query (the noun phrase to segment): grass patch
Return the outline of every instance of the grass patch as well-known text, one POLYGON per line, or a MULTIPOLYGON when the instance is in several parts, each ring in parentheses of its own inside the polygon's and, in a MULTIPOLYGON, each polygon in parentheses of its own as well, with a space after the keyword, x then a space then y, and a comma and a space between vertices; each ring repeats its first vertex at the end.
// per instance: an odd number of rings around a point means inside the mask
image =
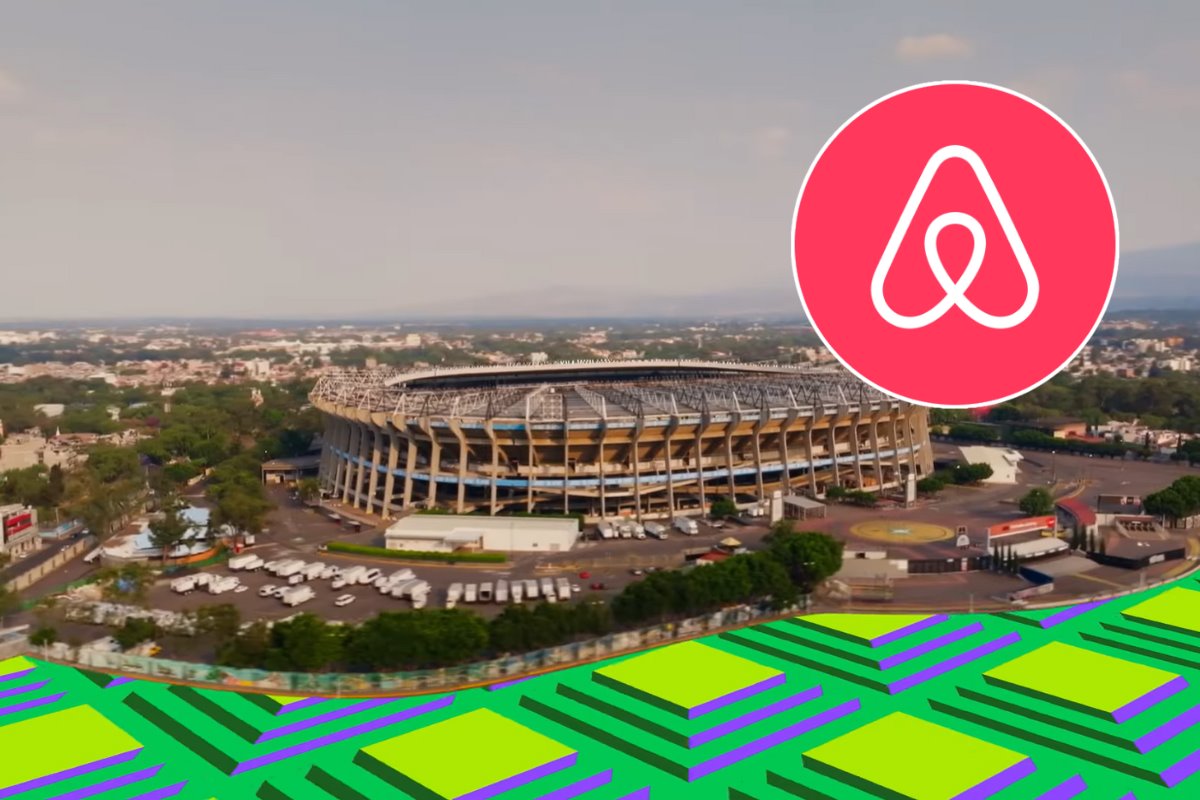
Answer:
POLYGON ((424 561, 472 563, 505 563, 508 557, 502 553, 479 552, 453 553, 395 550, 379 547, 334 541, 327 544, 328 551, 391 559, 424 561))

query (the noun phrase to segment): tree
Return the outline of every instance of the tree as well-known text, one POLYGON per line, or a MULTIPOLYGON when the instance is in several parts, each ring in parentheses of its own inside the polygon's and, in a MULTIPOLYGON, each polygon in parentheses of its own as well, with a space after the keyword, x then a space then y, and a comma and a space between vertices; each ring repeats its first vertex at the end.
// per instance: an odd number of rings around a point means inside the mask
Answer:
POLYGON ((314 478, 304 478, 299 481, 297 485, 297 492, 301 500, 307 503, 315 501, 320 496, 320 484, 318 480, 314 478))
POLYGON ((152 543, 161 550, 163 562, 167 562, 170 552, 182 542, 190 529, 189 523, 184 519, 176 508, 172 497, 164 503, 164 508, 160 517, 150 521, 149 526, 149 533, 152 543))
POLYGON ((916 488, 919 493, 924 494, 935 494, 945 488, 945 483, 937 477, 930 476, 921 479, 916 482, 916 488))
POLYGON ((710 514, 712 518, 717 519, 725 518, 737 515, 737 507, 733 500, 726 498, 720 498, 713 501, 710 508, 710 514))
POLYGON ((15 593, 10 591, 2 584, 0 584, 0 624, 2 624, 5 617, 13 613, 19 609, 21 604, 19 596, 15 593))
POLYGON ((128 617, 122 626, 115 631, 113 635, 122 648, 127 650, 145 641, 153 640, 159 633, 158 627, 153 620, 147 618, 133 617, 128 617))
POLYGON ((235 605, 228 603, 210 606, 203 606, 196 610, 195 615, 197 634, 212 636, 218 643, 218 649, 225 644, 235 639, 240 630, 241 618, 239 610, 235 605))
POLYGON ((51 626, 41 626, 30 635, 29 640, 30 644, 39 647, 46 647, 57 641, 57 632, 55 628, 51 626))
POLYGON ((842 565, 843 543, 825 533, 815 532, 796 533, 786 527, 777 524, 769 535, 769 553, 784 566, 794 583, 805 593, 811 593, 816 586, 839 571, 842 565))
POLYGON ((1054 508, 1053 498, 1045 488, 1035 487, 1028 491, 1019 501, 1019 509, 1028 516, 1043 516, 1052 513, 1054 508))

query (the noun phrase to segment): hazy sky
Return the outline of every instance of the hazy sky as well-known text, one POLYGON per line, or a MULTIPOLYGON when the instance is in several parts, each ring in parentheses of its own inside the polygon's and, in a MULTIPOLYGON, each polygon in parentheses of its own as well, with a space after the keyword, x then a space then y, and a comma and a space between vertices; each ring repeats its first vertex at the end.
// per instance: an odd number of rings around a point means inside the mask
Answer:
POLYGON ((1200 241, 1200 3, 1050 3, 616 2, 178 1, 56 3, 0 0, 0 262, 7 315, 272 315, 444 308, 451 293, 544 307, 555 299, 539 287, 647 294, 719 292, 727 286, 753 284, 794 294, 789 261, 790 218, 800 182, 818 148, 844 119, 881 94, 921 81, 961 78, 1005 84, 1048 104, 1080 133, 1105 168, 1117 200, 1124 251, 1200 241))

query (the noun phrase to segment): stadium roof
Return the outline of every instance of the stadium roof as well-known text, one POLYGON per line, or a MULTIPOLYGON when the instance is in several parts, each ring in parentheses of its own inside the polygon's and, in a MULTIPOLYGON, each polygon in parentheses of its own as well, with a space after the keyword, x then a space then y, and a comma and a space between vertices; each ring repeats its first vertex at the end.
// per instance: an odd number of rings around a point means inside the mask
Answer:
POLYGON ((806 369, 784 365, 662 360, 638 360, 481 367, 401 372, 389 369, 335 371, 319 379, 311 398, 366 411, 415 416, 448 416, 468 418, 568 419, 587 420, 699 414, 724 414, 750 411, 880 405, 897 402, 839 369, 806 369))

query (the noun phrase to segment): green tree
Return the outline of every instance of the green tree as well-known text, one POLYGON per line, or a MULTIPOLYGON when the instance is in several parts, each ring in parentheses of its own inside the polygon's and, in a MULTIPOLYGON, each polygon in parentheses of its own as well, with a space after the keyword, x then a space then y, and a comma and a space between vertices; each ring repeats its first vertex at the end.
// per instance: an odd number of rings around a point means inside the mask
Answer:
POLYGON ((825 533, 815 532, 795 533, 789 526, 784 527, 777 524, 769 535, 769 553, 784 566, 793 581, 803 593, 811 593, 815 587, 838 572, 842 565, 843 543, 825 533))
POLYGON ((127 650, 143 642, 152 640, 159 635, 159 630, 153 620, 146 618, 130 617, 125 620, 123 625, 114 632, 113 636, 123 649, 127 650))
POLYGON ((173 498, 169 498, 164 504, 164 509, 159 517, 149 522, 149 533, 152 543, 161 551, 163 562, 167 560, 171 551, 183 542, 190 527, 189 523, 184 519, 174 505, 173 498))
POLYGON ((917 491, 922 494, 935 494, 945 488, 945 483, 937 477, 930 476, 917 480, 916 485, 917 491))
POLYGON ((239 632, 241 624, 241 617, 239 609, 233 604, 227 603, 200 607, 195 611, 196 633, 203 636, 210 636, 216 640, 218 649, 236 638, 239 632))
POLYGON ((57 631, 53 626, 41 626, 30 635, 29 640, 30 644, 39 647, 47 647, 56 642, 58 638, 57 631))
POLYGON ((326 669, 340 661, 342 653, 342 633, 338 627, 330 625, 320 618, 312 614, 301 614, 290 620, 276 623, 271 630, 271 651, 267 659, 267 668, 297 671, 316 671, 326 669))
POLYGON ((297 492, 301 500, 307 503, 315 501, 320 496, 320 485, 318 480, 314 478, 304 478, 299 481, 297 485, 297 492))
POLYGON ((19 596, 15 593, 9 590, 2 584, 0 584, 0 624, 3 624, 5 618, 19 609, 21 604, 19 596))
POLYGON ((726 498, 720 498, 713 501, 710 507, 710 514, 713 519, 721 519, 737 515, 737 507, 733 500, 726 498))
POLYGON ((1046 489, 1040 487, 1036 487, 1029 490, 1019 501, 1019 509, 1028 516, 1043 516, 1052 513, 1054 508, 1054 502, 1052 497, 1046 489))

